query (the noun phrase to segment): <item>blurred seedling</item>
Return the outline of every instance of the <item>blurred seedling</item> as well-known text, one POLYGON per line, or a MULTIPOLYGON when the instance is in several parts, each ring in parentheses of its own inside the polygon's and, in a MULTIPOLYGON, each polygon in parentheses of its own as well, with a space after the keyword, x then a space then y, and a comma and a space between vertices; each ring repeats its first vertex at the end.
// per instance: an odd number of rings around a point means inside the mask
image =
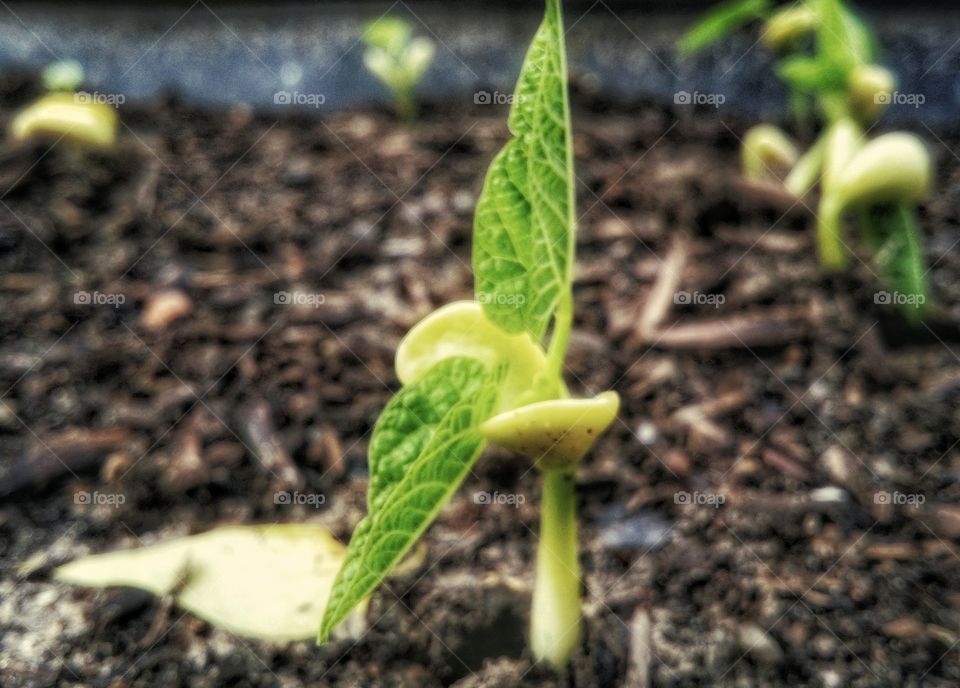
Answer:
POLYGON ((475 212, 473 246, 476 300, 450 303, 419 322, 400 342, 394 363, 402 388, 386 406, 375 426, 369 448, 368 514, 355 529, 318 632, 322 643, 355 606, 372 593, 420 537, 468 475, 487 443, 503 447, 531 462, 543 475, 541 519, 529 639, 535 657, 559 667, 565 665, 581 639, 581 600, 574 487, 576 466, 616 416, 620 398, 612 391, 587 399, 570 398, 562 376, 573 319, 572 273, 575 241, 574 177, 564 34, 560 0, 547 0, 545 16, 529 48, 519 79, 508 123, 513 136, 491 163, 475 212))
POLYGON ((17 114, 11 122, 9 130, 12 138, 19 141, 46 138, 58 141, 62 139, 80 147, 109 147, 115 143, 118 124, 118 117, 115 108, 104 102, 100 102, 90 94, 77 90, 83 82, 84 74, 82 66, 73 59, 51 64, 43 71, 42 80, 47 92, 17 114))
POLYGON ((779 56, 777 74, 788 86, 792 113, 806 121, 812 113, 823 126, 814 143, 803 153, 785 132, 767 123, 753 128, 744 136, 742 152, 743 175, 753 181, 772 180, 799 198, 819 187, 820 198, 817 213, 817 250, 823 267, 837 271, 846 267, 850 251, 844 239, 844 218, 853 215, 863 242, 888 287, 912 298, 905 300, 907 317, 918 318, 928 299, 922 248, 915 207, 929 196, 933 172, 930 156, 921 139, 909 133, 892 132, 867 140, 867 131, 893 100, 896 80, 891 72, 876 62, 876 39, 867 27, 841 0, 807 0, 777 9, 770 0, 733 0, 713 10, 684 36, 679 45, 682 54, 691 55, 748 23, 761 19, 760 39, 779 56))
POLYGON ((436 45, 426 37, 414 37, 410 23, 398 17, 383 17, 367 24, 363 31, 363 40, 367 47, 363 56, 364 64, 392 93, 396 114, 406 122, 414 121, 417 113, 415 90, 417 85, 433 60, 436 45))

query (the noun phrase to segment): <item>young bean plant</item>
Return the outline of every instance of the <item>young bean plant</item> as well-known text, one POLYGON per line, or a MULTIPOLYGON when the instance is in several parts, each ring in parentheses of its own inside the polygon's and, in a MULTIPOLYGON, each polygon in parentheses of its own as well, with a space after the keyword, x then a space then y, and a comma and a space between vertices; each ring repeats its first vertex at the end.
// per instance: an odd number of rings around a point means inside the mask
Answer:
POLYGON ((501 446, 532 462, 543 476, 540 534, 531 617, 530 642, 535 657, 562 667, 579 644, 581 632, 581 601, 573 475, 580 461, 616 416, 620 398, 610 391, 589 399, 570 398, 562 375, 573 319, 572 275, 575 239, 574 179, 566 59, 560 0, 547 0, 545 16, 532 42, 522 68, 508 122, 512 136, 490 165, 474 216, 473 251, 476 300, 450 303, 423 319, 402 339, 396 354, 396 371, 402 387, 377 420, 369 447, 368 515, 356 526, 322 621, 318 640, 323 643, 350 610, 373 591, 422 534, 467 476, 487 443, 501 446))
POLYGON ((409 122, 416 118, 415 88, 432 61, 435 53, 435 47, 432 41, 424 37, 413 37, 409 22, 396 17, 383 17, 365 25, 362 38, 367 46, 363 57, 366 67, 392 92, 396 114, 403 120, 409 122))
POLYGON ((12 120, 9 128, 12 138, 19 140, 38 138, 64 139, 75 147, 109 147, 115 143, 118 124, 118 117, 115 109, 106 103, 100 101, 91 94, 76 90, 84 80, 83 67, 72 59, 51 64, 43 71, 42 80, 48 92, 19 112, 12 120))
POLYGON ((821 263, 830 270, 845 268, 850 249, 844 239, 844 216, 854 215, 864 243, 888 287, 911 297, 905 301, 908 316, 916 318, 927 299, 924 263, 915 206, 926 198, 931 188, 932 166, 928 151, 918 136, 896 131, 868 140, 866 134, 894 97, 895 77, 876 62, 876 40, 864 23, 839 0, 805 0, 777 9, 770 0, 734 0, 714 10, 682 38, 679 49, 686 55, 699 51, 743 24, 762 18, 761 40, 780 56, 777 72, 788 86, 792 111, 804 119, 813 112, 824 126, 815 142, 803 154, 785 132, 766 124, 753 128, 744 137, 742 155, 744 176, 756 180, 777 176, 776 170, 789 170, 781 182, 786 190, 800 198, 819 185, 820 197, 817 212, 817 246, 821 263))

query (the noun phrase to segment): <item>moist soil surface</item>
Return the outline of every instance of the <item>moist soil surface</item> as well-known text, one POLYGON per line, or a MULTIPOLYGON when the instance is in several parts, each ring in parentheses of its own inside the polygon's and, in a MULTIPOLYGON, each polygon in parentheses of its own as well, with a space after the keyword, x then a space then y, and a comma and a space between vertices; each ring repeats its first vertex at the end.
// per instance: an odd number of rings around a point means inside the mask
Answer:
MULTIPOLYGON (((0 643, 4 686, 803 686, 954 686, 960 684, 960 414, 960 253, 956 252, 959 182, 953 132, 925 133, 939 162, 934 200, 921 209, 933 304, 915 326, 882 297, 873 265, 861 255, 844 275, 827 276, 818 268, 812 238, 815 205, 737 180, 738 140, 749 123, 723 112, 646 104, 617 109, 579 93, 574 104, 579 212, 576 320, 567 379, 578 396, 615 388, 624 400, 619 419, 577 473, 586 618, 584 643, 564 676, 532 663, 524 644, 539 516, 537 470, 505 454, 488 452, 430 530, 408 567, 372 597, 366 634, 318 648, 310 641, 282 644, 237 638, 161 600, 131 589, 86 590, 53 583, 52 568, 68 559, 236 523, 318 522, 345 540, 364 512, 367 443, 378 412, 397 388, 391 357, 404 331, 437 305, 471 296, 470 245, 472 211, 488 163, 507 137, 504 109, 431 107, 409 128, 380 111, 323 115, 200 110, 172 101, 126 106, 116 151, 87 153, 62 142, 3 146, 0 170, 0 392, 0 643), (324 495, 323 505, 275 504, 278 489, 324 495), (122 496, 122 503, 90 503, 93 494, 122 496), (500 493, 486 505, 477 493, 500 493)), ((35 92, 29 80, 12 79, 2 85, 2 123, 35 92)))

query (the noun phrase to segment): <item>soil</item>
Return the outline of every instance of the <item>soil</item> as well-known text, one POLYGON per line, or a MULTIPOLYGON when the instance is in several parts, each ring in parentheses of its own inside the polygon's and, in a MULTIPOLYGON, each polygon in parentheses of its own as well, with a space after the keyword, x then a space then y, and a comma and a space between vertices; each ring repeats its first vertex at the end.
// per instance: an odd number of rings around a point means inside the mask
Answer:
MULTIPOLYGON (((855 260, 846 275, 824 276, 813 253, 810 208, 736 179, 738 138, 749 124, 727 113, 644 104, 616 109, 580 93, 574 105, 580 220, 576 292, 577 316, 567 379, 577 395, 615 389, 623 398, 622 413, 578 473, 587 637, 565 676, 531 663, 524 640, 538 522, 538 475, 512 457, 489 452, 426 536, 420 557, 372 598, 367 634, 318 648, 310 641, 278 645, 234 637, 144 593, 131 590, 86 591, 52 583, 51 568, 78 555, 146 543, 223 524, 317 521, 345 540, 363 513, 367 440, 376 415, 397 387, 391 356, 405 329, 436 306, 471 296, 470 233, 473 206, 489 161, 507 136, 502 108, 430 108, 408 129, 381 111, 346 112, 322 117, 197 109, 171 100, 123 107, 121 143, 114 152, 89 153, 50 143, 3 147, 0 171, 0 392, 0 578, 0 662, 5 686, 752 686, 954 686, 960 684, 960 413, 960 255, 955 251, 960 165, 939 145, 936 199, 921 209, 934 306, 915 327, 893 306, 874 302, 879 286, 867 261, 855 260), (321 508, 273 503, 276 489, 324 494, 321 508), (514 496, 512 503, 477 504, 480 490, 514 496), (278 292, 323 295, 304 305, 284 303, 278 292), (122 495, 123 504, 90 504, 83 494, 122 495)), ((28 79, 11 79, 0 87, 1 124, 35 91, 28 79)), ((936 132, 947 147, 960 141, 953 131, 936 132)))

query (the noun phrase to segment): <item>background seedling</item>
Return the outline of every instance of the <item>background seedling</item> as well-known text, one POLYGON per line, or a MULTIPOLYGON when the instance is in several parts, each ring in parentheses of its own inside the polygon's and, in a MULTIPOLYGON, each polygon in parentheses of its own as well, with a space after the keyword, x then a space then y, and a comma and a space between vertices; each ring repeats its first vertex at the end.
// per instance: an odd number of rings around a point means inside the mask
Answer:
POLYGON ((77 91, 84 78, 83 68, 77 61, 69 60, 52 64, 43 71, 42 80, 48 93, 32 103, 19 113, 10 123, 10 134, 16 141, 40 137, 63 138, 78 146, 106 147, 115 144, 118 121, 116 110, 107 103, 97 101, 89 94, 77 91))
POLYGON ((776 71, 789 87, 791 110, 802 120, 814 115, 823 125, 819 137, 805 153, 797 157, 796 148, 787 135, 769 124, 754 128, 743 138, 743 175, 755 180, 772 176, 793 158, 782 184, 790 192, 800 197, 820 185, 820 198, 817 214, 817 245, 821 264, 830 269, 843 269, 848 261, 848 248, 843 238, 844 215, 854 214, 862 238, 889 287, 909 296, 907 314, 915 319, 928 298, 915 206, 928 196, 933 172, 926 146, 913 134, 897 133, 880 136, 867 143, 866 131, 892 100, 896 81, 890 71, 875 63, 876 41, 866 25, 839 0, 808 0, 775 10, 767 0, 735 0, 712 11, 680 41, 680 51, 688 56, 723 37, 740 26, 762 17, 761 39, 781 56, 776 71))
POLYGON ((390 89, 394 99, 394 105, 398 116, 405 121, 412 121, 416 116, 415 88, 432 61, 435 53, 435 47, 432 41, 424 37, 413 37, 410 24, 402 19, 394 17, 384 17, 365 25, 362 38, 367 46, 364 56, 364 63, 375 76, 390 89))
POLYGON ((567 71, 560 0, 547 0, 545 17, 530 47, 520 75, 509 120, 512 137, 491 164, 475 212, 473 246, 476 301, 452 303, 431 314, 408 333, 397 350, 396 369, 403 386, 378 419, 369 449, 368 513, 354 531, 343 566, 338 575, 318 634, 321 642, 370 593, 410 549, 467 475, 487 443, 498 444, 527 458, 543 473, 541 528, 531 622, 531 646, 536 657, 562 667, 579 644, 581 635, 580 586, 573 474, 579 462, 616 415, 620 399, 611 391, 590 399, 570 399, 562 375, 573 318, 572 275, 575 223, 570 115, 566 81, 567 71))

